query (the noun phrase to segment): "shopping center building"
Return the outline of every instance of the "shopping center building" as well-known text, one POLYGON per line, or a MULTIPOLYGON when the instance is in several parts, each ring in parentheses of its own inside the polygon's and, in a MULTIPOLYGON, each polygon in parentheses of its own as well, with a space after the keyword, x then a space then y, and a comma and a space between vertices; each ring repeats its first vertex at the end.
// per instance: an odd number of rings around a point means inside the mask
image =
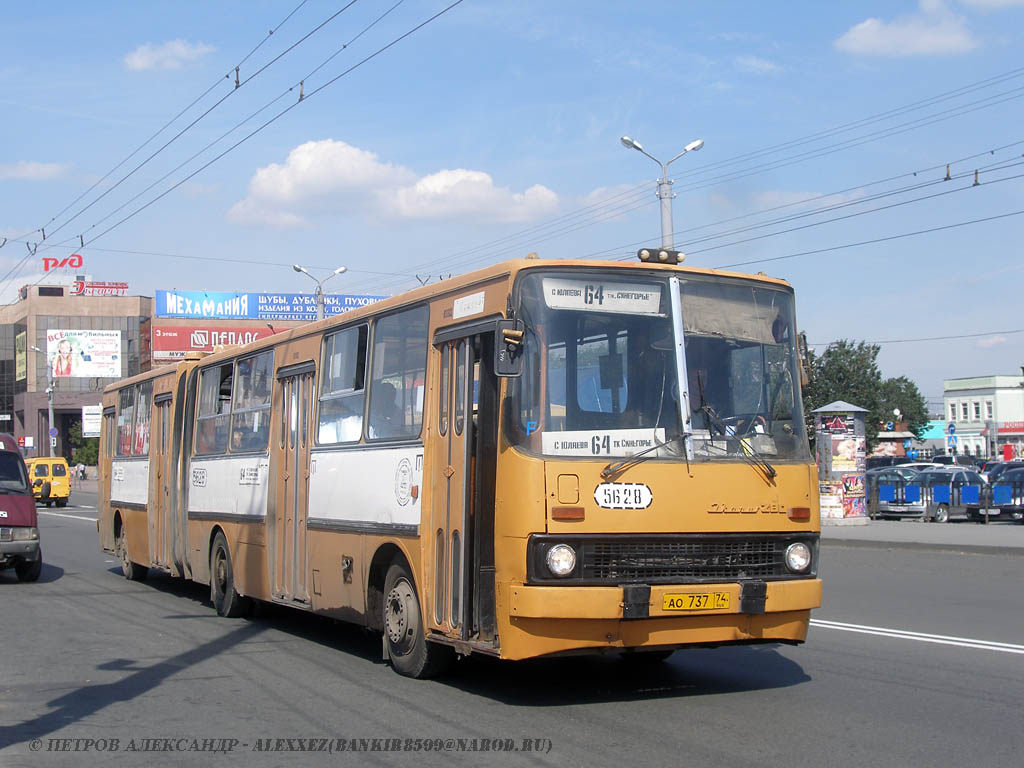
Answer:
MULTIPOLYGON (((316 297, 311 294, 255 293, 157 290, 156 297, 130 296, 125 283, 95 283, 81 277, 67 285, 33 285, 22 288, 15 303, 0 307, 0 432, 14 433, 27 456, 48 455, 50 451, 73 460, 72 434, 82 427, 83 408, 100 406, 104 386, 157 365, 172 364, 193 352, 210 352, 219 347, 243 344, 317 319, 316 297), (49 413, 52 397, 53 425, 49 413)), ((323 310, 327 317, 385 298, 378 296, 325 295, 323 310)))

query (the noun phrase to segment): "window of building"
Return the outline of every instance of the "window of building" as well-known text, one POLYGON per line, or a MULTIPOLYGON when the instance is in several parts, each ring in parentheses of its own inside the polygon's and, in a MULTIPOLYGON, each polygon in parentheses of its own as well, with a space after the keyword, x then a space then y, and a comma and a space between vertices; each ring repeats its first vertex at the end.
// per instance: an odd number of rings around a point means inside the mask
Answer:
POLYGON ((973 417, 975 421, 981 421, 981 406, 980 401, 974 401, 972 405, 973 407, 973 417))
POLYGON ((957 415, 957 410, 955 402, 950 402, 949 407, 949 417, 950 421, 956 421, 957 415))
POLYGON ((985 400, 985 419, 989 420, 993 419, 993 402, 990 400, 985 400))
POLYGON ((967 401, 963 401, 961 404, 961 410, 962 420, 967 421, 969 418, 969 405, 967 401))

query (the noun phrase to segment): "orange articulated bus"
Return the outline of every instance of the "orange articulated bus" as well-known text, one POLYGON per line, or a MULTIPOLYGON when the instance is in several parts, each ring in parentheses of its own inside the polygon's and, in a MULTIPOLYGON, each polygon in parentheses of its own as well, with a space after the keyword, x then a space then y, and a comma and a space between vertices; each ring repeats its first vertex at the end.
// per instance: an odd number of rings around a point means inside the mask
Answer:
POLYGON ((819 605, 817 475, 808 447, 800 394, 801 365, 792 289, 781 280, 666 264, 531 260, 506 262, 251 343, 117 382, 104 392, 99 529, 102 550, 120 556, 126 577, 142 579, 151 568, 207 584, 220 615, 242 616, 254 598, 363 624, 383 633, 385 654, 398 672, 418 678, 438 673, 453 656, 476 653, 512 659, 584 652, 615 652, 653 660, 685 647, 743 643, 799 643, 805 640, 811 610, 819 605))

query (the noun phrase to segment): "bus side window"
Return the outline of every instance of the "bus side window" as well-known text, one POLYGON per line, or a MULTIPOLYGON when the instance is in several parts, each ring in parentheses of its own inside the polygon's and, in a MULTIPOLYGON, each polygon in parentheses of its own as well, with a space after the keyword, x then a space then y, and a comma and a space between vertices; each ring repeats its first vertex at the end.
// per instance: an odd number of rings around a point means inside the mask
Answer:
POLYGON ((202 370, 200 377, 200 391, 197 423, 196 454, 214 454, 226 452, 228 444, 233 364, 227 363, 222 365, 202 370))
POLYGON ((365 369, 368 329, 366 324, 326 336, 324 340, 320 398, 318 408, 317 443, 321 445, 358 442, 362 434, 365 393, 365 369))
POLYGON ((370 389, 369 421, 367 433, 371 439, 407 439, 419 437, 421 430, 423 412, 428 340, 428 311, 426 307, 419 307, 380 318, 374 323, 373 346, 373 373, 370 389))
POLYGON ((272 381, 273 351, 269 350, 254 356, 240 359, 237 364, 234 380, 234 392, 231 408, 231 439, 230 448, 231 452, 265 451, 268 443, 272 381))

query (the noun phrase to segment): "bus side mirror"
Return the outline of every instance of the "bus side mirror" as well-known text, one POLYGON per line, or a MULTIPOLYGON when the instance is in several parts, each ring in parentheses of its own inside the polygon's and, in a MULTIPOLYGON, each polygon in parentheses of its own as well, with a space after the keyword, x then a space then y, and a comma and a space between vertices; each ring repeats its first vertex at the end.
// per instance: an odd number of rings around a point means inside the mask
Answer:
POLYGON ((496 375, 503 377, 521 377, 523 367, 522 363, 525 340, 525 324, 519 320, 498 319, 496 323, 496 334, 494 368, 496 375))

